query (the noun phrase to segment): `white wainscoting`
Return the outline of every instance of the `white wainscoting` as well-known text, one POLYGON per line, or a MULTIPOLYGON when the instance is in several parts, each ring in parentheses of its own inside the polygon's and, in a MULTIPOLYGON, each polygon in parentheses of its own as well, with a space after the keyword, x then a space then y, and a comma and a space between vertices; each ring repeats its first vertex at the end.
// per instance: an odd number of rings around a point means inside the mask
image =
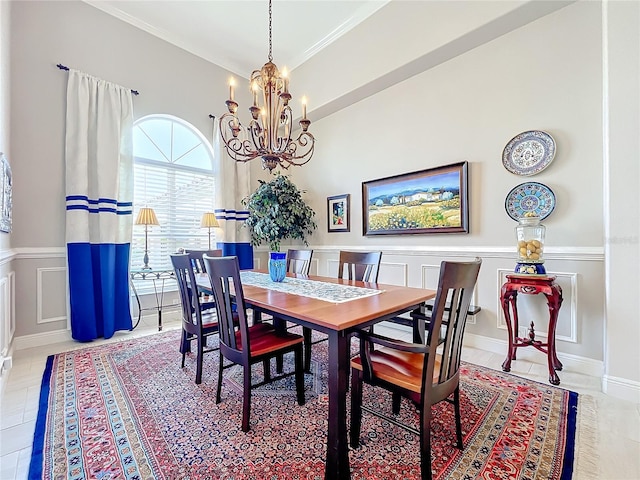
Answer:
POLYGON ((37 303, 36 320, 36 324, 42 324, 56 322, 67 319, 66 294, 66 267, 41 267, 36 269, 36 299, 37 303), (58 289, 57 295, 44 295, 45 290, 50 291, 54 289, 58 289), (49 312, 53 311, 53 314, 45 317, 44 311, 49 312), (45 299, 49 299, 50 304, 44 305, 45 299), (52 304, 55 300, 56 304, 52 304))

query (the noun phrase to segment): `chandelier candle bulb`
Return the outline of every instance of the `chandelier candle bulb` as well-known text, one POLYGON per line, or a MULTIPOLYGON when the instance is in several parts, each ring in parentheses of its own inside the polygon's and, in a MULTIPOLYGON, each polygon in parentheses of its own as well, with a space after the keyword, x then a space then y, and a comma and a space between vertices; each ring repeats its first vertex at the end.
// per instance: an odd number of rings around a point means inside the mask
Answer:
POLYGON ((233 101, 234 101, 234 86, 235 82, 233 76, 229 81, 229 88, 230 100, 233 101))
POLYGON ((307 114, 307 101, 306 97, 302 97, 301 101, 302 103, 302 118, 306 120, 307 114))
POLYGON ((282 72, 282 76, 284 80, 284 93, 288 93, 289 85, 288 73, 286 67, 284 67, 282 72))

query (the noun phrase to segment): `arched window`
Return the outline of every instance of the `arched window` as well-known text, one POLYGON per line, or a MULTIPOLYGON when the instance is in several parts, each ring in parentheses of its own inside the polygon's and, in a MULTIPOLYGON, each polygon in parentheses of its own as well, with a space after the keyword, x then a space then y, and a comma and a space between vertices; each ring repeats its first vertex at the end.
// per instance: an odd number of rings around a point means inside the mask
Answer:
MULTIPOLYGON (((200 224, 203 213, 214 211, 215 181, 213 173, 213 151, 209 142, 194 126, 179 118, 171 115, 153 114, 141 118, 134 123, 133 136, 134 171, 134 222, 139 209, 146 206, 154 209, 160 225, 148 227, 149 265, 154 269, 171 269, 169 254, 174 253, 180 248, 206 249, 208 245, 208 232, 200 224)), ((133 225, 131 264, 134 269, 143 266, 144 246, 144 226, 133 225)), ((212 248, 214 243, 214 236, 212 231, 212 248)))

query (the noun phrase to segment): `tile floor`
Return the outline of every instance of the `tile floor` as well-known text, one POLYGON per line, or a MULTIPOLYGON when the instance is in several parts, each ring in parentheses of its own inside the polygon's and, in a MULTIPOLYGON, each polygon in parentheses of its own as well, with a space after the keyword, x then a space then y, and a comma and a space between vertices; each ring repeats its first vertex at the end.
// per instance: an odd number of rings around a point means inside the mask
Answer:
MULTIPOLYGON (((563 387, 578 392, 582 402, 578 412, 593 419, 591 427, 583 429, 578 433, 577 446, 577 465, 573 479, 622 480, 640 479, 640 405, 608 397, 600 392, 600 379, 563 370, 560 375, 563 387)), ((74 342, 66 342, 14 352, 13 367, 8 374, 7 382, 3 391, 0 416, 0 480, 21 480, 27 478, 42 375, 48 355, 88 346, 74 342)), ((540 364, 524 360, 515 361, 512 366, 512 373, 546 384, 548 374, 542 354, 540 364)), ((499 370, 504 357, 496 354, 467 347, 463 351, 465 360, 499 370)), ((154 333, 156 329, 155 317, 145 317, 135 332, 120 332, 111 339, 94 343, 104 343, 154 333)), ((175 315, 165 315, 164 320, 165 330, 179 328, 180 324, 175 315)), ((375 330, 385 334, 382 325, 375 330)), ((410 333, 406 333, 406 338, 410 339, 410 333)))

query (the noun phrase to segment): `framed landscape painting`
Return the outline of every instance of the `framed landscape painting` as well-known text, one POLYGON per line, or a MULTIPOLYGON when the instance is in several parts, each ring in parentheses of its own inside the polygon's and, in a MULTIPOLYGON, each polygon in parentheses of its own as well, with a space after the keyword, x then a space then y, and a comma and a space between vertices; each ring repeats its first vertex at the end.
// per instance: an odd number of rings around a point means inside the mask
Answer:
POLYGON ((462 162, 454 164, 403 174, 362 183, 363 221, 363 235, 370 235, 426 234, 437 233, 468 233, 468 162, 462 162))
POLYGON ((350 194, 344 194, 329 197, 327 198, 328 206, 328 232, 350 232, 350 194))

